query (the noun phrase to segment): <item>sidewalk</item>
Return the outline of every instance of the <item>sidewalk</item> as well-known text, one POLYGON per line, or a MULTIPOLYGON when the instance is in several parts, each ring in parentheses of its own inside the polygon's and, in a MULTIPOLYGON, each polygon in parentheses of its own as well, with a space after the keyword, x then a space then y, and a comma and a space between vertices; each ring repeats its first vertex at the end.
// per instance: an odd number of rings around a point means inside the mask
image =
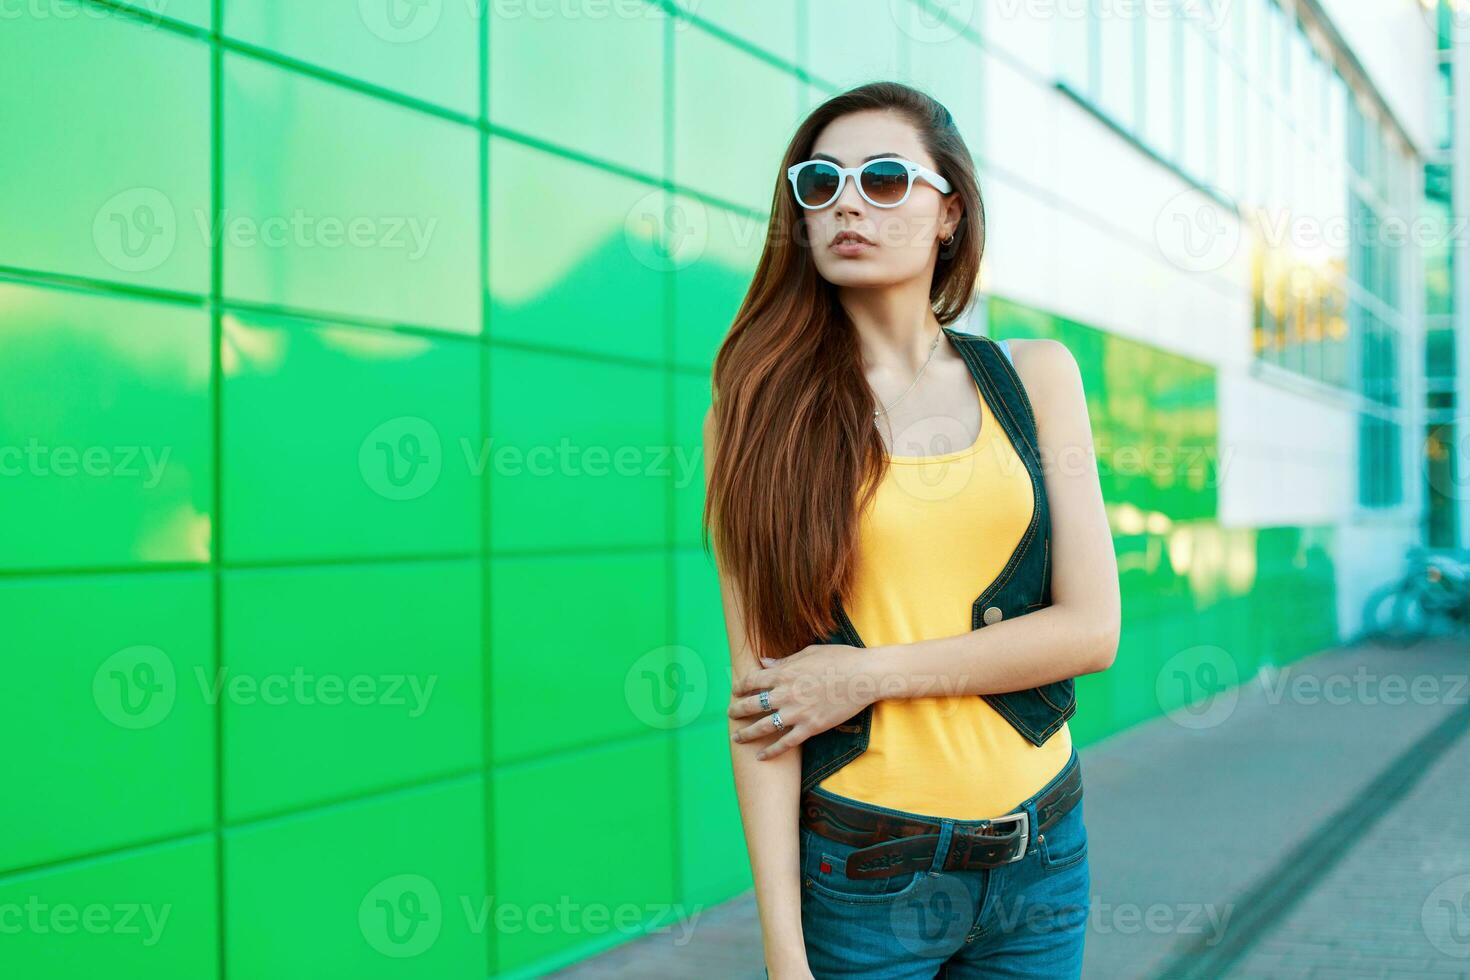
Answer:
MULTIPOLYGON (((1327 651, 1213 704, 1203 725, 1194 713, 1155 720, 1081 751, 1094 892, 1084 974, 1087 978, 1290 977, 1470 977, 1470 682, 1470 648, 1440 642, 1403 651, 1358 646, 1327 651)), ((641 977, 761 980, 760 945, 753 899, 747 895, 704 913, 691 943, 675 949, 668 935, 652 936, 554 975, 559 978, 641 977)))

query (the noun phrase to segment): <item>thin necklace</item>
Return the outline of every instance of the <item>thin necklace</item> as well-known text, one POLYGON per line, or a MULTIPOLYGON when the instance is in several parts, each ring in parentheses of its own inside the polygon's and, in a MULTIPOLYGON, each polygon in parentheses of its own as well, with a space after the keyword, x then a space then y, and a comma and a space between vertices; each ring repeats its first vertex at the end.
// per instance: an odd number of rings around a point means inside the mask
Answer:
POLYGON ((924 371, 932 359, 943 331, 942 327, 936 333, 923 363, 915 375, 913 380, 905 391, 885 407, 881 406, 873 411, 873 420, 875 427, 881 431, 879 420, 880 415, 887 414, 889 410, 910 393, 917 384, 924 371))

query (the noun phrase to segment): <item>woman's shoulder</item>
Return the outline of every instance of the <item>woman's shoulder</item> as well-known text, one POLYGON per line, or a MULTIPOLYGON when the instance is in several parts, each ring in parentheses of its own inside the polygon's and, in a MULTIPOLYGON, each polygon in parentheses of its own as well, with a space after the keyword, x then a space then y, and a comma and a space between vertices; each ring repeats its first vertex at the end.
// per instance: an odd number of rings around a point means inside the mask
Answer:
POLYGON ((1012 360, 1016 373, 1020 378, 1038 415, 1045 412, 1049 402, 1070 404, 1079 400, 1082 392, 1080 369, 1069 348, 1059 341, 1049 338, 1010 339, 1012 360))
POLYGON ((1043 372, 1065 371, 1069 368, 1076 369, 1075 359, 1065 344, 1050 338, 1009 338, 1004 342, 1012 361, 1020 374, 1024 362, 1027 370, 1043 372))

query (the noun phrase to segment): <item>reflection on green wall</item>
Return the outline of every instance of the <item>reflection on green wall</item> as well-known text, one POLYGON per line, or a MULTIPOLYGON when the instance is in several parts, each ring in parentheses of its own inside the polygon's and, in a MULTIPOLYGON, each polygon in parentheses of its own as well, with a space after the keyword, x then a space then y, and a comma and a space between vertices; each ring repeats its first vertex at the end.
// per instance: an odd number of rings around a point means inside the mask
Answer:
POLYGON ((1052 338, 1068 347, 1078 363, 1086 394, 1102 490, 1114 539, 1122 591, 1123 633, 1115 664, 1107 671, 1078 679, 1079 710, 1072 724, 1075 737, 1085 743, 1165 713, 1181 713, 1250 678, 1265 666, 1281 666, 1336 642, 1336 604, 1330 527, 1225 528, 1218 519, 1220 475, 1228 463, 1219 441, 1215 370, 1208 365, 1002 298, 990 298, 988 318, 992 337, 1052 338))

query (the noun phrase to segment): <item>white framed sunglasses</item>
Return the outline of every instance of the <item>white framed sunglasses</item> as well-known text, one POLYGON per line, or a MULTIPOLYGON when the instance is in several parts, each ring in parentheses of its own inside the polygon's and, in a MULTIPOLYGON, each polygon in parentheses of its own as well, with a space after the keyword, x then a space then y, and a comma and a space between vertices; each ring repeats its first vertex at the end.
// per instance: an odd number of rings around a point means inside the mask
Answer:
POLYGON ((909 198, 916 177, 921 177, 945 195, 953 190, 948 181, 933 170, 901 157, 885 157, 868 161, 858 167, 841 167, 829 161, 814 159, 795 164, 787 172, 797 202, 805 209, 819 209, 830 205, 839 198, 849 175, 855 179, 860 195, 876 208, 891 208, 901 206, 909 198))

